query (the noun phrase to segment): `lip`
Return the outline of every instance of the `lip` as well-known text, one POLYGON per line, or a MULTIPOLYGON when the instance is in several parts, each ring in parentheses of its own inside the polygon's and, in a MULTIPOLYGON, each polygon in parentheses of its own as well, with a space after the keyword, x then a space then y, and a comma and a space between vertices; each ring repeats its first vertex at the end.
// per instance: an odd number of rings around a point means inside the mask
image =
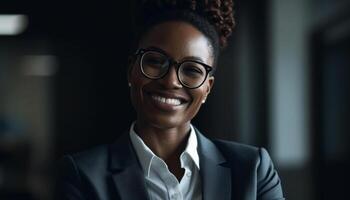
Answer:
POLYGON ((158 109, 165 111, 175 111, 182 108, 188 101, 189 103, 189 98, 183 95, 171 92, 161 91, 144 91, 144 92, 151 103, 152 105, 158 109), (178 105, 174 105, 162 102, 155 100, 152 96, 154 95, 166 98, 176 99, 180 100, 181 103, 178 105))
POLYGON ((167 98, 178 99, 182 102, 180 103, 185 103, 189 101, 189 98, 181 94, 176 93, 172 92, 162 91, 144 91, 149 95, 155 95, 167 98))

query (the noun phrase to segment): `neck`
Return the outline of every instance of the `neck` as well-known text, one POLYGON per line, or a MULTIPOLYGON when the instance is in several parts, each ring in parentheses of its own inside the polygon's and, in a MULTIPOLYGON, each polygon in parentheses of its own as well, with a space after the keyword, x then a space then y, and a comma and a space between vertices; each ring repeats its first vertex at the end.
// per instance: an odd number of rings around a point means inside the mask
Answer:
POLYGON ((182 152, 185 150, 187 143, 190 131, 190 122, 178 127, 164 128, 160 127, 152 126, 145 124, 138 120, 136 123, 135 130, 137 134, 141 137, 144 142, 156 155, 164 160, 168 165, 173 161, 178 160, 182 152))

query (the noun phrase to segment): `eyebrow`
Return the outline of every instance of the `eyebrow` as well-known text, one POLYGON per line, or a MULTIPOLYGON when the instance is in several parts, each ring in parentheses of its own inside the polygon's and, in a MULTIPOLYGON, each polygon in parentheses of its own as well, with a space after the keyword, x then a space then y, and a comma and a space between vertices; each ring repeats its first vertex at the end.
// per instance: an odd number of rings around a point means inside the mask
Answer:
POLYGON ((167 52, 160 48, 153 46, 151 46, 144 49, 153 50, 154 50, 164 54, 165 55, 169 57, 171 57, 167 52))
POLYGON ((181 60, 192 60, 200 62, 204 64, 206 63, 199 57, 193 56, 188 56, 186 57, 185 57, 181 60))
MULTIPOLYGON (((180 61, 192 60, 200 62, 204 64, 206 63, 199 57, 195 56, 187 56, 183 58, 179 61, 182 62, 180 61)), ((154 50, 162 53, 170 58, 172 58, 172 56, 171 56, 164 50, 160 48, 153 46, 151 46, 144 49, 154 50)))

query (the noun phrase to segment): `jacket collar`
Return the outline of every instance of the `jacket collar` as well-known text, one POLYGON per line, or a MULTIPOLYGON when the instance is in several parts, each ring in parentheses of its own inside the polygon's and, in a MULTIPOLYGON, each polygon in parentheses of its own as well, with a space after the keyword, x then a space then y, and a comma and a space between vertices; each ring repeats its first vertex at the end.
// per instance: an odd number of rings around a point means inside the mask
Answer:
POLYGON ((215 199, 226 200, 231 199, 231 169, 225 166, 226 160, 217 148, 213 142, 208 139, 204 136, 196 129, 196 133, 197 133, 200 162, 200 172, 202 180, 202 191, 204 200, 211 199, 215 199))
MULTIPOLYGON (((148 194, 146 188, 141 165, 138 161, 136 154, 132 146, 128 132, 125 132, 118 140, 118 141, 110 146, 109 161, 109 168, 112 173, 112 177, 119 194, 122 200, 148 199, 148 194)), ((225 200, 231 198, 231 169, 224 166, 226 161, 213 142, 208 139, 204 136, 195 128, 198 141, 198 151, 200 162, 200 171, 202 183, 202 187, 203 199, 218 199, 225 200)))
POLYGON ((112 178, 115 185, 117 189, 119 195, 122 200, 128 200, 149 199, 148 196, 147 190, 146 190, 144 177, 141 166, 138 161, 130 140, 128 133, 124 133, 115 143, 110 146, 109 157, 109 168, 112 173, 112 178))

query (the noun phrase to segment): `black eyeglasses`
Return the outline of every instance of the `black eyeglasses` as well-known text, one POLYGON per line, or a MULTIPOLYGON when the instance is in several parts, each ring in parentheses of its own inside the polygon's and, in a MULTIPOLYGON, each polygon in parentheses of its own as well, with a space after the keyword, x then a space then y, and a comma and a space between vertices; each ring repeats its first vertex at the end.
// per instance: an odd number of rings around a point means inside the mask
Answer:
POLYGON ((185 60, 181 62, 178 62, 166 55, 166 53, 160 50, 156 49, 138 49, 135 55, 141 57, 139 62, 142 74, 148 78, 154 80, 160 79, 164 77, 168 73, 171 66, 175 65, 177 70, 176 71, 179 82, 185 87, 190 89, 194 89, 200 87, 205 81, 213 69, 212 67, 201 62, 193 60, 185 60))

